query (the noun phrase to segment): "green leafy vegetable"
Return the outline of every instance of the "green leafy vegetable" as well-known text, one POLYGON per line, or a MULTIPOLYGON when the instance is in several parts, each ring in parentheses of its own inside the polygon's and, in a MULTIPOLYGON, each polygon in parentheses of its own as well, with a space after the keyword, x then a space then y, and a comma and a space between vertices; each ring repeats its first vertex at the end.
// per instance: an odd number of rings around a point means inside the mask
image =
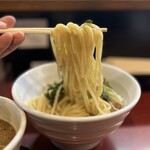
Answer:
MULTIPOLYGON (((115 105, 119 105, 119 107, 121 106, 123 101, 122 97, 115 92, 111 87, 112 86, 110 86, 108 81, 104 80, 103 88, 103 92, 102 93, 101 98, 108 102, 111 102, 115 107, 115 105)), ((48 88, 45 94, 45 95, 49 101, 50 104, 53 105, 57 91, 62 84, 63 84, 63 81, 60 82, 49 85, 48 84, 48 88)), ((63 98, 65 94, 64 89, 62 86, 59 96, 59 100, 63 98)))
POLYGON ((92 22, 94 21, 89 19, 84 22, 86 23, 94 23, 92 22))
POLYGON ((109 84, 108 81, 104 80, 103 91, 101 97, 103 99, 108 102, 110 102, 114 105, 118 105, 121 106, 123 102, 123 101, 122 97, 115 92, 109 84))
MULTIPOLYGON (((108 102, 109 97, 108 93, 107 93, 105 88, 104 87, 103 85, 103 91, 101 97, 102 99, 108 102)), ((103 84, 108 87, 110 87, 109 82, 104 79, 104 83, 103 84)))
MULTIPOLYGON (((58 89, 63 83, 63 81, 62 81, 58 83, 56 83, 49 85, 48 86, 47 93, 46 91, 45 95, 49 101, 51 105, 53 105, 55 98, 56 93, 58 89)), ((59 99, 61 99, 64 95, 64 88, 62 88, 60 92, 59 99)))

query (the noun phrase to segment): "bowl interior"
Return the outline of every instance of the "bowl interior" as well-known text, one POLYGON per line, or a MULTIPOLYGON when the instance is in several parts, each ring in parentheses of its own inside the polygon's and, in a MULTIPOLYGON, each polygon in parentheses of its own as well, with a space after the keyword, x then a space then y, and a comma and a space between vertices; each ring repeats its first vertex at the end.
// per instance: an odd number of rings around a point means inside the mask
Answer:
MULTIPOLYGON (((26 110, 28 109, 26 105, 27 100, 36 97, 40 94, 42 90, 47 84, 52 83, 58 80, 56 63, 54 62, 52 63, 45 64, 27 71, 18 78, 14 83, 12 89, 12 94, 14 99, 18 105, 22 108, 26 110)), ((138 83, 132 76, 120 69, 112 66, 110 65, 103 64, 103 74, 106 80, 108 80, 111 86, 123 97, 124 101, 124 108, 119 110, 120 111, 127 111, 124 109, 130 109, 138 102, 141 92, 140 87, 138 83)))

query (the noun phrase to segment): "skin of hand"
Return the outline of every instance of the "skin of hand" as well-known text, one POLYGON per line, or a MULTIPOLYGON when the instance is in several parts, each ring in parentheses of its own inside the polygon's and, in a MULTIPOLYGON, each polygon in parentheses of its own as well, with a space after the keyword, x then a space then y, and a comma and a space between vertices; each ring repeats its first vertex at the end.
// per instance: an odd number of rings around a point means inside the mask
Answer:
MULTIPOLYGON (((18 32, 14 33, 8 32, 7 33, 1 34, 0 37, 0 59, 4 57, 12 52, 18 48, 24 40, 25 38, 25 36, 23 32, 18 32)), ((1 18, 0 19, 0 29, 3 29, 15 27, 14 26, 16 22, 16 19, 12 16, 5 16, 1 18)))

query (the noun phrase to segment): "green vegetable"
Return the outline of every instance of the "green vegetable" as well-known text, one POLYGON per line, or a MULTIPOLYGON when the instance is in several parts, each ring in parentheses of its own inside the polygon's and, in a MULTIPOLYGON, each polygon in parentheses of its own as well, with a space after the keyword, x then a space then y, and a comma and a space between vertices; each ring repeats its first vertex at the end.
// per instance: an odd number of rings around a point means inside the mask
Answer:
MULTIPOLYGON (((63 81, 62 81, 58 83, 56 83, 49 85, 48 86, 47 93, 46 91, 45 95, 49 101, 51 105, 53 105, 55 98, 56 93, 58 89, 63 83, 63 81)), ((61 99, 64 95, 64 88, 62 88, 60 92, 59 99, 61 99)))
MULTIPOLYGON (((115 104, 122 105, 123 100, 121 96, 116 93, 111 87, 109 84, 109 82, 104 79, 103 90, 101 97, 103 99, 108 102, 112 102, 110 103, 115 104)), ((50 104, 53 105, 57 91, 59 87, 63 84, 63 81, 60 82, 49 85, 48 84, 48 88, 45 94, 45 95, 49 101, 50 104)), ((59 95, 59 100, 63 98, 65 94, 63 86, 62 88, 59 95)))
POLYGON ((86 23, 94 23, 92 22, 94 21, 89 19, 84 22, 86 23))
POLYGON ((101 97, 103 99, 108 102, 110 102, 114 104, 122 105, 123 100, 121 96, 116 93, 111 87, 108 82, 109 81, 104 80, 103 91, 101 97))

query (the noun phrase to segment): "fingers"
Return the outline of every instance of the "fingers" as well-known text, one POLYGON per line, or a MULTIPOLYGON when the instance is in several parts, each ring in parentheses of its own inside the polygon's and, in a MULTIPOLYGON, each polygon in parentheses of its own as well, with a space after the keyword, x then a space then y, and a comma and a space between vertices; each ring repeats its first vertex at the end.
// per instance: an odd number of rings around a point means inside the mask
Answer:
POLYGON ((2 34, 0 37, 0 54, 4 52, 3 51, 7 49, 11 44, 13 39, 13 34, 11 33, 4 33, 6 34, 2 34))
POLYGON ((19 45, 23 42, 25 38, 24 33, 20 32, 18 32, 16 33, 11 34, 13 33, 6 33, 0 37, 0 43, 2 43, 2 40, 4 42, 1 47, 1 44, 0 46, 0 51, 1 49, 0 58, 2 58, 9 54, 19 47, 19 45), (7 37, 7 41, 6 39, 7 37))
POLYGON ((6 24, 6 28, 9 28, 14 26, 16 22, 16 19, 12 16, 3 16, 5 17, 0 18, 0 22, 2 22, 6 24))
MULTIPOLYGON (((19 47, 20 44, 24 41, 25 37, 24 33, 20 32, 16 32, 18 33, 5 33, 1 35, 0 36, 0 58, 2 58, 12 52, 19 47)), ((14 26, 16 22, 16 19, 12 16, 5 16, 1 18, 0 19, 0 28, 2 29, 6 28, 10 28, 14 26)))
POLYGON ((11 49, 13 51, 14 50, 24 41, 25 37, 23 32, 15 32, 17 33, 13 33, 13 41, 9 47, 8 50, 11 49))

